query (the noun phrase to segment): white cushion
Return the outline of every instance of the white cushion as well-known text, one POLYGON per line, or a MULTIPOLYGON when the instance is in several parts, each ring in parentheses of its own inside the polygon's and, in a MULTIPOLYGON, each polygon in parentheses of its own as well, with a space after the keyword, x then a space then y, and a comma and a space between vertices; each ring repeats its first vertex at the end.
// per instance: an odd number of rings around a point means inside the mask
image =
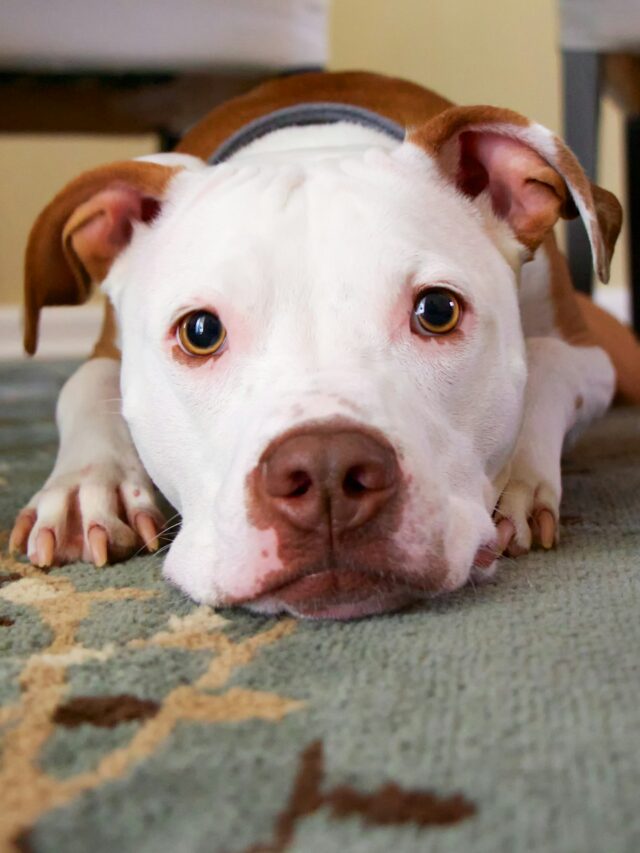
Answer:
POLYGON ((250 66, 272 68, 325 64, 327 55, 327 0, 54 0, 2 0, 0 15, 0 68, 71 71, 76 70, 155 71, 250 66))
POLYGON ((632 52, 640 52, 640 0, 560 0, 561 42, 563 48, 577 50, 632 52))

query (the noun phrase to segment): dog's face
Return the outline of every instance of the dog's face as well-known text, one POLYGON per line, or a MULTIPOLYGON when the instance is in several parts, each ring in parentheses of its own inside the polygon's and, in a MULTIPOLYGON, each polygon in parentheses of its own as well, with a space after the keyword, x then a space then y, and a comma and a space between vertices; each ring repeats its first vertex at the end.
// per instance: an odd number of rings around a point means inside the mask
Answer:
POLYGON ((311 616, 350 617, 394 608, 422 596, 460 587, 474 568, 487 572, 496 538, 491 516, 496 496, 494 482, 508 460, 520 423, 525 367, 514 274, 475 206, 443 181, 434 165, 410 144, 390 153, 377 151, 350 159, 334 159, 299 167, 226 165, 177 175, 164 210, 151 227, 139 226, 129 249, 115 263, 105 285, 117 308, 121 328, 123 410, 144 463, 156 483, 182 513, 183 525, 165 560, 165 575, 196 599, 216 604, 242 603, 264 612, 288 611, 311 616))
POLYGON ((546 130, 513 113, 489 107, 459 107, 444 111, 410 133, 407 142, 391 150, 336 152, 326 159, 306 158, 296 167, 263 159, 255 166, 236 161, 214 168, 184 156, 157 163, 121 163, 88 172, 67 186, 42 213, 32 232, 27 253, 27 348, 34 351, 39 306, 83 301, 89 281, 101 281, 116 307, 121 333, 123 410, 145 467, 183 516, 182 527, 165 560, 165 574, 197 600, 215 604, 243 604, 260 611, 344 618, 394 609, 417 599, 461 586, 474 571, 481 577, 491 574, 496 535, 491 515, 519 429, 527 370, 517 300, 517 273, 526 251, 530 257, 560 216, 583 215, 600 277, 605 280, 619 222, 619 207, 607 192, 591 186, 571 153, 546 130))

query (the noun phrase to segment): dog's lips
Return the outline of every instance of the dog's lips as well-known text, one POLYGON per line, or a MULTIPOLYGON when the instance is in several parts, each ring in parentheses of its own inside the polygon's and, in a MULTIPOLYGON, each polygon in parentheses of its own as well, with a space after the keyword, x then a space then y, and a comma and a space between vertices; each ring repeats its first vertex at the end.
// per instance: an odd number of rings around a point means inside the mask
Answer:
POLYGON ((385 575, 379 576, 362 570, 331 568, 304 575, 262 594, 251 601, 252 606, 263 604, 285 610, 295 615, 319 619, 352 619, 399 609, 423 596, 424 592, 385 575))

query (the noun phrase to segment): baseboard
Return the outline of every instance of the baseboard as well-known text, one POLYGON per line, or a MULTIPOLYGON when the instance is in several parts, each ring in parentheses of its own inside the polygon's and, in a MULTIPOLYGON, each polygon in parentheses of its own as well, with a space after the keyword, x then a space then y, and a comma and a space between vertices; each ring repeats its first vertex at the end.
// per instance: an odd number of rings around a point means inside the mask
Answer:
MULTIPOLYGON (((83 358, 89 354, 97 340, 104 312, 103 306, 99 302, 76 307, 54 307, 44 309, 41 313, 39 343, 36 358, 44 360, 83 358)), ((0 306, 0 361, 26 359, 22 343, 23 326, 22 311, 20 306, 0 306)))

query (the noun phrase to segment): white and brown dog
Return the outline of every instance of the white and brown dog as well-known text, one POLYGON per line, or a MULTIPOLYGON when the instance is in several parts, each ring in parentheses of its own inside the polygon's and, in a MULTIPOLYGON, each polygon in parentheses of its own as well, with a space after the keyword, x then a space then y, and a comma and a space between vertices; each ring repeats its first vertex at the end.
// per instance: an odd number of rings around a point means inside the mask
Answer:
POLYGON ((572 153, 548 130, 513 112, 488 106, 456 107, 415 84, 363 73, 320 74, 280 78, 216 109, 185 136, 176 153, 109 165, 79 176, 50 203, 33 227, 26 258, 26 349, 35 351, 39 310, 45 305, 82 303, 99 282, 111 301, 93 357, 64 385, 57 410, 61 444, 53 473, 15 522, 10 546, 42 567, 77 560, 121 560, 145 543, 154 551, 161 524, 151 479, 182 515, 182 526, 165 559, 164 575, 198 601, 316 617, 349 618, 393 609, 492 574, 498 553, 516 555, 557 541, 561 484, 560 459, 564 441, 607 408, 615 393, 640 402, 640 348, 631 333, 575 293, 551 232, 559 217, 583 217, 599 277, 605 281, 622 214, 613 195, 589 183, 572 153))

